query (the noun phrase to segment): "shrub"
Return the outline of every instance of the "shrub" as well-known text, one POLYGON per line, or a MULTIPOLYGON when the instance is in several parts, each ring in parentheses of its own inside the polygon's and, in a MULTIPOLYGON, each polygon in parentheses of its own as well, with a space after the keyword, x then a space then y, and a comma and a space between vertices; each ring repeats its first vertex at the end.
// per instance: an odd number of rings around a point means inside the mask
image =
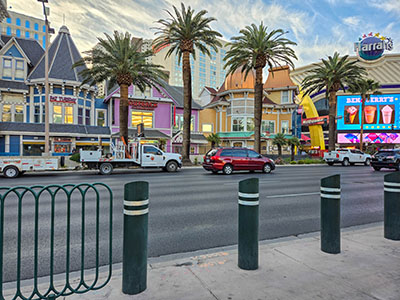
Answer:
POLYGON ((78 162, 79 164, 80 160, 80 153, 79 152, 72 155, 71 156, 69 159, 72 161, 78 162))
POLYGON ((291 161, 290 164, 293 165, 298 163, 295 161, 291 161))
POLYGON ((283 162, 284 161, 286 163, 290 163, 291 161, 291 159, 289 158, 284 158, 283 162))
POLYGON ((194 164, 197 165, 198 163, 198 158, 196 156, 194 159, 194 164))
POLYGON ((284 160, 283 162, 282 158, 278 157, 275 161, 275 164, 278 165, 283 165, 284 164, 284 160))
POLYGON ((300 160, 296 163, 299 164, 305 164, 305 161, 304 160, 300 160))

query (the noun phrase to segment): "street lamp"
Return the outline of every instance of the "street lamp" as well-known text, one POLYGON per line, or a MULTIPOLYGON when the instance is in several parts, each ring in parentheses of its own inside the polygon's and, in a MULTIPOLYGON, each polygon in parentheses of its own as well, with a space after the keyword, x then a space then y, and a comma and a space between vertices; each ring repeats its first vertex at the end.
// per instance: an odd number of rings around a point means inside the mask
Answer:
POLYGON ((54 29, 49 27, 48 16, 50 11, 48 7, 45 6, 45 3, 48 3, 48 0, 37 0, 38 2, 42 2, 43 7, 43 11, 45 18, 45 29, 46 27, 45 34, 45 144, 44 155, 49 156, 50 147, 49 138, 49 77, 48 79, 49 68, 48 57, 49 33, 55 33, 54 29))

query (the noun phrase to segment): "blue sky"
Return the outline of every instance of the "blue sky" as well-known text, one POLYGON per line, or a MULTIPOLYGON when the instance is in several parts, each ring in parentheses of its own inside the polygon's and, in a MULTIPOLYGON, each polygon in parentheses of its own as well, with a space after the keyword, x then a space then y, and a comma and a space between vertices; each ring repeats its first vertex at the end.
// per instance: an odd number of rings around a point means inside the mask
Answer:
MULTIPOLYGON (((294 64, 298 67, 317 61, 336 51, 342 54, 353 54, 353 44, 362 34, 371 32, 390 37, 394 40, 394 49, 392 53, 400 53, 400 0, 291 0, 283 1, 255 0, 195 0, 183 2, 187 5, 191 5, 195 10, 206 9, 210 15, 218 19, 211 26, 221 32, 226 40, 238 34, 239 30, 252 23, 258 24, 262 21, 271 29, 281 28, 289 31, 288 37, 298 44, 295 48, 299 60, 294 64)), ((154 38, 154 21, 167 16, 164 9, 171 9, 173 5, 180 5, 181 0, 83 0, 49 0, 49 6, 51 10, 50 21, 57 30, 63 23, 63 13, 74 40, 81 52, 93 47, 98 36, 102 36, 104 32, 111 33, 115 30, 131 32, 135 37, 154 38)), ((8 0, 8 5, 12 6, 12 10, 37 17, 42 17, 41 3, 36 0, 8 0)))

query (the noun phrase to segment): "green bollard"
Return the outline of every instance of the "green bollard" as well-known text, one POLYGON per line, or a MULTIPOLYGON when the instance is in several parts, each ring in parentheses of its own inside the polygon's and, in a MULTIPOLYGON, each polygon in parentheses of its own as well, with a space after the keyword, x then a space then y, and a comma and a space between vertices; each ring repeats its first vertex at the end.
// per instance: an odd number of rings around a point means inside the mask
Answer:
POLYGON ((335 254, 340 253, 341 250, 340 239, 340 175, 334 175, 321 179, 321 185, 320 189, 321 193, 321 250, 326 253, 335 254))
POLYGON ((238 246, 238 267, 245 270, 254 270, 258 269, 258 239, 259 217, 259 182, 258 178, 252 178, 250 179, 239 181, 239 187, 238 202, 239 206, 238 237, 239 241, 238 246))
POLYGON ((392 240, 400 240, 400 177, 400 172, 396 172, 391 174, 385 175, 384 180, 384 238, 392 240))
POLYGON ((137 294, 143 292, 147 286, 147 253, 148 231, 148 215, 149 193, 149 186, 148 182, 140 181, 125 184, 124 197, 124 207, 123 250, 123 260, 122 289, 123 293, 131 295, 137 294))

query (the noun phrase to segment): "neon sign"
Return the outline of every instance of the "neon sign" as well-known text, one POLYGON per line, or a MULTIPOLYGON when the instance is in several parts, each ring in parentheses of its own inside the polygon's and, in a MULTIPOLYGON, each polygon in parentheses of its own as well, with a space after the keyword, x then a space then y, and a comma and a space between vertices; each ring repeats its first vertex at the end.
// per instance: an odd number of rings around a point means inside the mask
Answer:
POLYGON ((63 103, 76 104, 77 98, 73 97, 59 96, 50 95, 50 102, 56 102, 63 103))
POLYGON ((362 58, 366 60, 375 60, 379 58, 383 55, 384 51, 389 51, 393 50, 393 41, 391 38, 382 36, 378 33, 374 34, 371 31, 369 34, 365 34, 361 37, 360 37, 358 42, 354 43, 354 51, 362 58))

